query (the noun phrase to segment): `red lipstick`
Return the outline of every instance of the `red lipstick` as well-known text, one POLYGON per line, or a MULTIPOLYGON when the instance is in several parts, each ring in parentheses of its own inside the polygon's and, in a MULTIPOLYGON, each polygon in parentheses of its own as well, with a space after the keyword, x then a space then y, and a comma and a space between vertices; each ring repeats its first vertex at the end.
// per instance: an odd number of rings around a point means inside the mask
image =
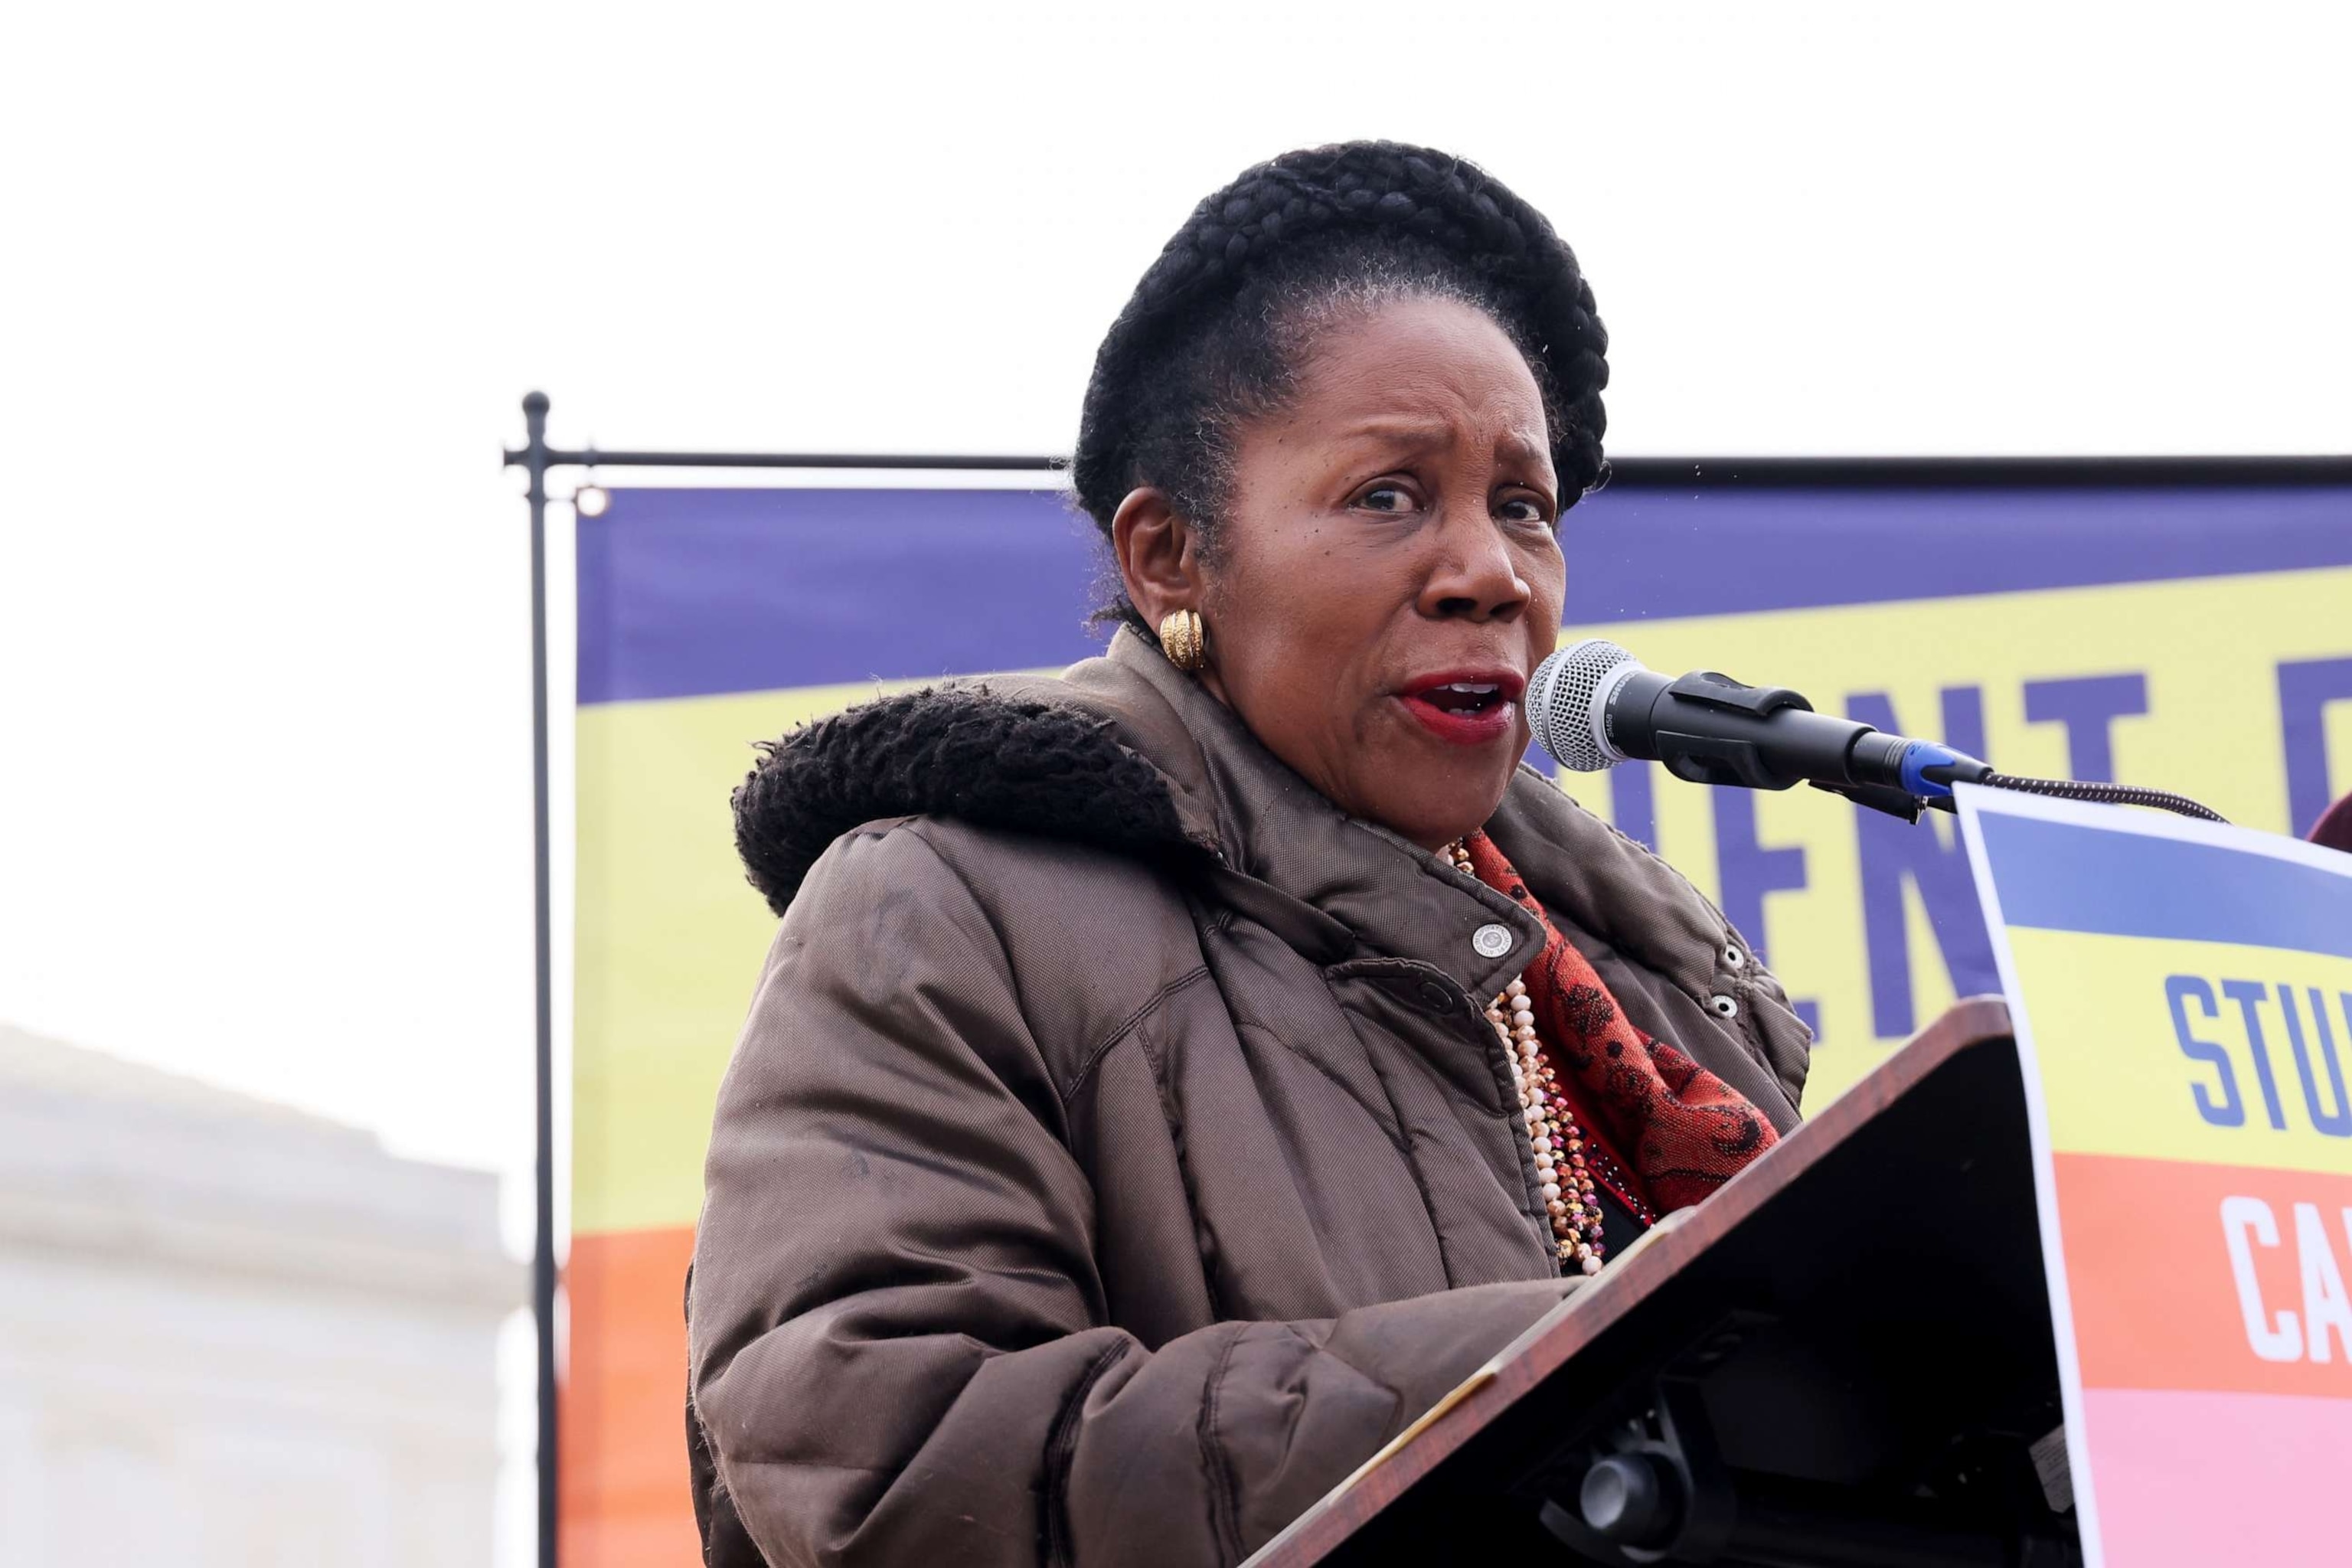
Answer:
POLYGON ((1428 730, 1444 742, 1463 746, 1483 746, 1512 735, 1525 680, 1521 674, 1503 667, 1442 671, 1417 679, 1399 694, 1399 701, 1428 730))

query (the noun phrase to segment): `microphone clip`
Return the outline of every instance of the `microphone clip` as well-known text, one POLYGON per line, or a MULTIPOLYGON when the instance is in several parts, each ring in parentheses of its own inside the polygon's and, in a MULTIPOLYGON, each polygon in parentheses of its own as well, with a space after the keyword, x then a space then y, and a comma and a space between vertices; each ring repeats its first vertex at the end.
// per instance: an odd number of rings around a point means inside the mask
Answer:
POLYGON ((1716 671, 1693 670, 1672 680, 1665 689, 1671 694, 1711 708, 1749 714, 1760 720, 1787 708, 1811 711, 1813 706, 1803 695, 1787 688, 1748 686, 1716 671))
POLYGON ((1950 796, 1925 798, 1894 787, 1870 784, 1834 784, 1809 780, 1811 787, 1843 797, 1854 804, 1895 816, 1908 824, 1917 824, 1926 806, 1934 805, 1948 811, 1955 808, 1950 796))

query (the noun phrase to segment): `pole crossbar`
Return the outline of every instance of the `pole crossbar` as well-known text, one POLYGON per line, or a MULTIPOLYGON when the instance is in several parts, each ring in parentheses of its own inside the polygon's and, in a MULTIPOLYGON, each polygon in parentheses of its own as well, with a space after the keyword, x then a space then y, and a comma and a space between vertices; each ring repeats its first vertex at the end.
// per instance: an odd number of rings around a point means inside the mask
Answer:
MULTIPOLYGON (((1035 456, 692 452, 604 451, 591 447, 575 450, 551 449, 545 454, 549 467, 829 468, 891 470, 1060 471, 1066 468, 1067 459, 1035 456)), ((527 453, 509 451, 508 466, 519 466, 527 460, 527 453)))
MULTIPOLYGON (((1961 458, 1633 458, 1611 459, 1607 489, 1643 490, 1728 488, 2019 488, 2278 486, 2352 484, 2352 455, 2161 456, 1961 458)), ((1070 459, 1064 456, 982 454, 782 453, 604 450, 591 447, 574 449, 542 447, 536 453, 543 469, 579 468, 859 469, 887 471, 1067 472, 1070 459)), ((506 467, 529 467, 535 454, 530 447, 504 451, 506 467)))

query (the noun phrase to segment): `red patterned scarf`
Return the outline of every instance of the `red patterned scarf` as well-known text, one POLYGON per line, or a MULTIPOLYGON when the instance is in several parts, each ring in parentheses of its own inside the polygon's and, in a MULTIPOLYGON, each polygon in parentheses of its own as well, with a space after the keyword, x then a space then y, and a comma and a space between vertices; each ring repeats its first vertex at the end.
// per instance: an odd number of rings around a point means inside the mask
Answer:
POLYGON ((1591 963, 1563 938, 1507 858, 1482 831, 1464 842, 1478 879, 1512 899, 1543 923, 1546 945, 1522 976, 1533 1001, 1537 1026, 1581 1123, 1601 1132, 1608 1151, 1630 1166, 1642 1192, 1617 1195, 1644 1199, 1661 1214, 1699 1204, 1778 1140, 1771 1124, 1742 1096, 1672 1045, 1643 1033, 1628 1023, 1591 963))

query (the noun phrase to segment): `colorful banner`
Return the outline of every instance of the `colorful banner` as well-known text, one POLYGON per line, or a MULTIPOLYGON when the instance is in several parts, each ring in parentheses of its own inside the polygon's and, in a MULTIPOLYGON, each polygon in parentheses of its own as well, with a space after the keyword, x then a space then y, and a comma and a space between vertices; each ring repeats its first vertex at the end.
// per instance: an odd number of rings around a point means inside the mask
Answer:
MULTIPOLYGON (((604 514, 579 521, 578 829, 569 1363, 562 1413, 566 1555, 572 1564, 693 1561, 681 1440, 682 1294, 711 1102, 774 923, 735 863, 727 795, 751 764, 751 742, 873 694, 941 676, 1064 666, 1100 647, 1087 622, 1100 571, 1092 528, 1056 490, 616 489, 604 514)), ((2302 827, 2352 781, 2352 491, 2341 487, 2185 489, 1612 489, 1570 514, 1568 632, 1614 637, 1656 669, 1709 667, 1806 691, 1819 707, 1958 745, 2016 772, 2163 783, 2259 828, 2302 827)), ((1821 1033, 1808 1105, 1843 1089, 1955 995, 1999 989, 1964 854, 1946 820, 1909 826, 1810 790, 1763 795, 1692 788, 1645 764, 1566 781, 1572 793, 1683 868, 1767 955, 1821 1033)))
POLYGON ((2203 1568, 2218 1563, 2334 1565, 2352 1558, 2336 1489, 2352 1470, 2352 856, 2239 828, 1968 789, 1962 820, 2025 1071, 2067 1416, 2070 1465, 2089 1568, 2203 1568))

